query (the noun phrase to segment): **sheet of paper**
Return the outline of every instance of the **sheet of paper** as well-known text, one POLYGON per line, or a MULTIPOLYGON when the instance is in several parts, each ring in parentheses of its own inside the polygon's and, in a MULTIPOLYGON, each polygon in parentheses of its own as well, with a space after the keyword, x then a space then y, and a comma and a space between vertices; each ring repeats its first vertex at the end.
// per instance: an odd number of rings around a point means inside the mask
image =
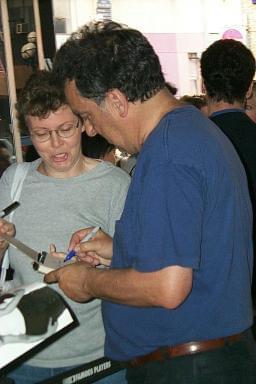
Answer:
POLYGON ((4 367, 8 364, 36 346, 51 336, 57 333, 75 321, 74 315, 70 311, 62 297, 54 290, 43 283, 36 283, 31 285, 21 286, 11 291, 0 293, 0 369, 4 367))

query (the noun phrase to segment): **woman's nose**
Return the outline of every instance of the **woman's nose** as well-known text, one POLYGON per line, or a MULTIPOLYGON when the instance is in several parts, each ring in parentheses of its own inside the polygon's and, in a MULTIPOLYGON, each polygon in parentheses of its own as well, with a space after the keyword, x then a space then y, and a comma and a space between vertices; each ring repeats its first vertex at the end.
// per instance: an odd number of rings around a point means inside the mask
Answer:
POLYGON ((57 131, 51 131, 50 135, 51 135, 50 137, 51 143, 53 147, 58 147, 62 142, 62 138, 58 135, 57 131))

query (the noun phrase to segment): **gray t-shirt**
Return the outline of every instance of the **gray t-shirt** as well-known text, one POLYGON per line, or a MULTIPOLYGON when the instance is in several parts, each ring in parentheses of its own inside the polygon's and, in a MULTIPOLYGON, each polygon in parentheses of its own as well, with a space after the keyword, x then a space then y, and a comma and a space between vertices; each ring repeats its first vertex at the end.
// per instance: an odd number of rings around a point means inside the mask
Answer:
MULTIPOLYGON (((93 169, 78 176, 66 179, 57 179, 43 175, 36 170, 41 160, 40 158, 32 163, 23 184, 20 199, 20 205, 16 210, 12 220, 15 225, 17 238, 38 251, 49 251, 49 244, 54 243, 59 251, 66 251, 72 234, 79 229, 91 226, 100 226, 107 234, 114 235, 115 221, 120 218, 130 181, 129 176, 123 171, 107 162, 101 162, 93 169)), ((88 303, 77 303, 64 297, 77 317, 80 325, 67 333, 42 351, 26 362, 31 365, 45 367, 59 367, 77 365, 92 361, 103 356, 104 332, 101 314, 101 300, 94 300, 88 303)), ((43 280, 43 276, 32 269, 31 260, 10 245, 9 250, 10 264, 15 269, 14 280, 15 285, 26 284, 43 280)), ((10 192, 15 170, 18 165, 14 164, 7 169, 0 181, 0 210, 11 203, 10 192)), ((50 286, 63 295, 56 284, 50 286)))

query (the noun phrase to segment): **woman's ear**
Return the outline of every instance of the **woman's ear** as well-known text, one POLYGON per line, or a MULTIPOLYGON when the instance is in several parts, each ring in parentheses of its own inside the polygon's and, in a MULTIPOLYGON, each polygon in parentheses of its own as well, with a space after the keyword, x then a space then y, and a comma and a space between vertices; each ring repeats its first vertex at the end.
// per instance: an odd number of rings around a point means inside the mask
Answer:
POLYGON ((126 117, 128 112, 128 102, 127 98, 121 91, 117 89, 112 89, 114 90, 109 91, 106 96, 106 100, 109 107, 121 117, 126 117))

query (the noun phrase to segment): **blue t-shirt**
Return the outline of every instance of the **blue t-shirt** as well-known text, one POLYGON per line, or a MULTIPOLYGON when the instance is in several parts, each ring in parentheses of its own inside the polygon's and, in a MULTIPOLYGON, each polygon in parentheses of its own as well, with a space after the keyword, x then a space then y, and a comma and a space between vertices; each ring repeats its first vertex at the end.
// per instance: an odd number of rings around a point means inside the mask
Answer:
POLYGON ((192 106, 185 106, 176 109, 164 116, 158 125, 147 138, 137 160, 136 170, 131 183, 123 213, 116 225, 114 240, 113 268, 132 268, 141 272, 151 272, 173 265, 193 268, 193 288, 187 299, 177 308, 172 310, 158 307, 143 308, 117 304, 107 301, 103 302, 103 314, 106 331, 105 353, 109 357, 119 360, 127 360, 137 356, 146 354, 161 346, 174 345, 190 341, 211 339, 238 333, 250 327, 252 323, 252 310, 250 288, 252 272, 252 215, 245 172, 236 152, 227 137, 208 119, 192 106))

